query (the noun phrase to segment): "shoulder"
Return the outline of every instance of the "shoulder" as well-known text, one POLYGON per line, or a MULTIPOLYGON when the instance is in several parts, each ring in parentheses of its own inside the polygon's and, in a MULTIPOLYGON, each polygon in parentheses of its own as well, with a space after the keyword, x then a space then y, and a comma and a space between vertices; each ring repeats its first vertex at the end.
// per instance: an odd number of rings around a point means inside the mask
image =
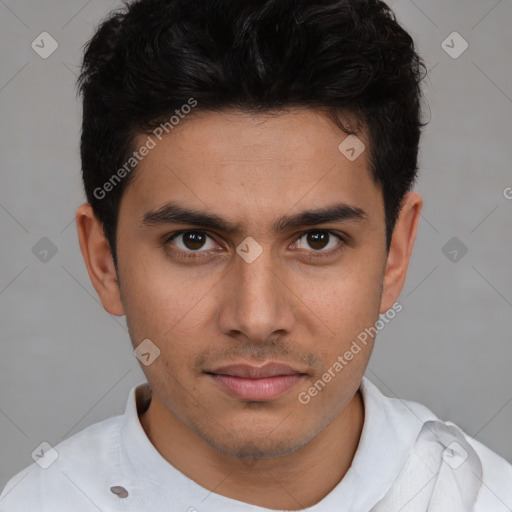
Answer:
MULTIPOLYGON (((93 510, 97 511, 99 507, 95 504, 96 482, 101 481, 107 484, 117 472, 120 416, 115 416, 90 426, 53 447, 47 444, 41 446, 40 451, 33 454, 38 460, 19 472, 10 479, 0 494, 0 512, 19 512, 71 510, 78 512, 93 510)), ((100 498, 104 501, 105 494, 100 498)))
MULTIPOLYGON (((512 464, 477 440, 470 436, 455 423, 441 419, 425 406, 419 403, 409 400, 387 397, 368 379, 364 378, 362 384, 363 396, 374 405, 374 409, 379 408, 380 421, 392 424, 394 430, 410 447, 409 454, 421 454, 422 461, 433 468, 438 466, 439 456, 444 450, 448 450, 451 443, 457 443, 471 453, 474 458, 479 461, 475 467, 481 466, 481 471, 475 477, 475 485, 480 488, 475 504, 474 512, 492 512, 508 511, 512 510, 512 464)), ((454 464, 454 476, 458 469, 454 464)), ((449 478, 447 473, 443 472, 444 477, 449 478)))
MULTIPOLYGON (((475 512, 486 512, 490 510, 497 511, 509 511, 512 507, 512 464, 480 442, 464 433, 466 439, 478 455, 482 464, 483 473, 481 490, 475 508, 475 512)), ((453 425, 450 421, 445 423, 453 425)))

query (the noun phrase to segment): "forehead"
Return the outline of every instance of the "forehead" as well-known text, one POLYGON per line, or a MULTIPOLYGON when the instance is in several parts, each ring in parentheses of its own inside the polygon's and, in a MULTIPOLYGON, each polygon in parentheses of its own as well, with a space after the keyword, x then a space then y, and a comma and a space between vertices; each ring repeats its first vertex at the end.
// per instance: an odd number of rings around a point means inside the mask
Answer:
MULTIPOLYGON (((178 122, 173 126, 168 126, 159 141, 151 135, 156 143, 156 151, 152 150, 145 161, 160 157, 166 148, 190 153, 189 158, 200 158, 204 155, 218 159, 236 159, 239 163, 270 159, 276 162, 292 158, 296 161, 305 160, 328 154, 339 156, 339 145, 348 137, 326 114, 318 110, 293 108, 289 110, 272 111, 263 113, 247 113, 232 109, 217 112, 201 111, 184 116, 181 120, 174 116, 178 122)), ((364 151, 353 167, 366 167, 364 151)), ((147 136, 139 134, 135 142, 135 146, 143 146, 147 136)), ((357 136, 363 144, 368 145, 366 134, 363 128, 357 136)), ((350 126, 356 126, 357 119, 353 117, 342 120, 350 126)))
MULTIPOLYGON (((202 206, 216 204, 217 210, 228 208, 241 210, 248 204, 259 209, 289 209, 299 203, 305 207, 313 207, 320 203, 344 202, 362 207, 366 203, 365 211, 380 193, 374 183, 369 170, 369 146, 365 132, 358 133, 359 146, 355 148, 360 154, 354 159, 350 159, 340 150, 340 146, 351 140, 325 113, 307 109, 294 110, 257 114, 251 114, 233 110, 218 112, 196 112, 187 117, 159 140, 153 137, 156 144, 138 164, 133 180, 125 192, 127 196, 137 196, 137 203, 153 209, 171 200, 182 199, 202 206)), ((140 147, 147 139, 147 135, 138 135, 135 146, 140 147)))

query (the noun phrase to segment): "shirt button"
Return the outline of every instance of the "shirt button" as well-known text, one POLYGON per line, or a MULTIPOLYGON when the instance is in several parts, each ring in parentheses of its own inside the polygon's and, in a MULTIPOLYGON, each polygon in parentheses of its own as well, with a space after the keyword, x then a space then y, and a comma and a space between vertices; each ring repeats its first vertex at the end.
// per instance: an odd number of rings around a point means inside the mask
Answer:
POLYGON ((120 486, 114 486, 110 488, 110 489, 112 493, 117 495, 120 498, 124 498, 128 497, 129 493, 128 492, 124 487, 120 486))

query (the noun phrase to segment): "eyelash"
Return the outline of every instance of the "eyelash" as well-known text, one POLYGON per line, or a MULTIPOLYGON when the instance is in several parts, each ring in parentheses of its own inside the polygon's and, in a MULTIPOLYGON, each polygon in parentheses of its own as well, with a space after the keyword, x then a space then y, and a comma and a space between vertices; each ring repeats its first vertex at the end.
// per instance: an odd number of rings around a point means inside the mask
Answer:
MULTIPOLYGON (((297 241, 309 233, 327 233, 336 237, 342 242, 335 248, 324 251, 306 251, 309 253, 307 257, 312 258, 310 259, 328 257, 336 254, 343 249, 347 242, 346 238, 337 232, 323 229, 312 229, 299 234, 297 241)), ((174 249, 171 249, 176 257, 186 259, 207 257, 211 257, 211 251, 184 251, 178 248, 174 249)), ((172 240, 181 235, 187 233, 202 233, 213 239, 215 239, 208 232, 201 230, 193 230, 182 230, 171 234, 164 240, 164 245, 168 245, 172 240)))

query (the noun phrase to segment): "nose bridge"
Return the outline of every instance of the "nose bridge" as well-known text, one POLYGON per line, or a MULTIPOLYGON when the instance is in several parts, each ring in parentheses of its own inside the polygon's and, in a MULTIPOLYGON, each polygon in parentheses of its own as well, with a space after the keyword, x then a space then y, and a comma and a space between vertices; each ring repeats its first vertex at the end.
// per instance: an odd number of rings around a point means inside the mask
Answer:
POLYGON ((268 304, 270 298, 276 298, 275 289, 275 282, 276 278, 274 272, 270 271, 275 266, 270 249, 265 249, 257 259, 250 263, 243 261, 239 261, 237 267, 237 281, 241 288, 241 298, 245 297, 251 300, 263 301, 268 304))
MULTIPOLYGON (((224 311, 224 324, 221 328, 225 331, 240 331, 253 341, 263 341, 276 330, 286 330, 290 328, 291 311, 289 310, 290 306, 285 300, 284 283, 275 275, 279 272, 271 250, 269 246, 262 248, 260 254, 253 260, 240 255, 232 270, 231 282, 227 289, 229 296, 225 302, 225 307, 229 308, 229 312, 224 311)), ((255 250, 255 246, 249 246, 249 251, 255 250)), ((242 245, 241 249, 248 249, 242 245)))

